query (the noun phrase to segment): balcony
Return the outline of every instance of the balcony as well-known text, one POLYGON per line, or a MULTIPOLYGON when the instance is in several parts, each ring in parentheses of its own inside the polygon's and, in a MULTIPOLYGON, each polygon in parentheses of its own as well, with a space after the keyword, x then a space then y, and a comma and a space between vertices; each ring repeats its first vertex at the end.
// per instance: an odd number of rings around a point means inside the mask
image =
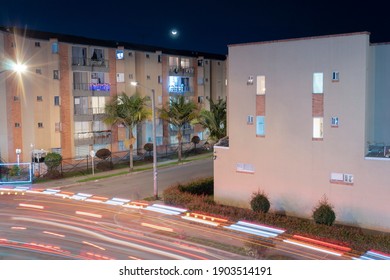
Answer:
POLYGON ((75 133, 74 136, 74 142, 76 146, 83 145, 104 144, 110 144, 111 142, 111 130, 106 130, 104 131, 83 132, 75 133))
POLYGON ((189 86, 179 85, 181 86, 177 85, 170 85, 168 88, 168 92, 170 93, 174 93, 183 94, 187 92, 191 92, 191 88, 189 86))
POLYGON ((102 72, 108 72, 109 70, 109 61, 103 58, 94 59, 90 58, 78 57, 72 57, 72 70, 75 71, 93 71, 97 69, 102 72))
POLYGON ((105 112, 105 109, 101 107, 85 108, 87 107, 77 107, 77 105, 74 109, 74 121, 97 121, 101 120, 105 112))
POLYGON ((184 67, 174 66, 170 66, 169 71, 169 75, 172 76, 185 76, 192 77, 194 76, 195 68, 193 67, 184 67))
POLYGON ((76 96, 110 96, 110 93, 111 87, 110 83, 74 83, 73 86, 73 95, 76 96))

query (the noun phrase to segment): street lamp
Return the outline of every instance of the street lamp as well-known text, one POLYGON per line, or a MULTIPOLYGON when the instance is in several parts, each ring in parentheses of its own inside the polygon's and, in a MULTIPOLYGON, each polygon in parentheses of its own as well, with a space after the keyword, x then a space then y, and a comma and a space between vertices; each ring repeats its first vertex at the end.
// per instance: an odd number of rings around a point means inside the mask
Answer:
POLYGON ((19 63, 12 63, 10 67, 7 67, 10 69, 5 69, 0 71, 0 74, 7 71, 12 71, 18 73, 22 73, 26 71, 27 67, 25 64, 19 63))
POLYGON ((154 192, 154 196, 156 200, 158 199, 158 195, 157 172, 157 153, 156 132, 156 128, 155 109, 156 111, 155 104, 155 90, 147 87, 137 82, 131 82, 132 87, 133 86, 139 86, 151 91, 152 95, 152 120, 153 140, 153 174, 154 192))

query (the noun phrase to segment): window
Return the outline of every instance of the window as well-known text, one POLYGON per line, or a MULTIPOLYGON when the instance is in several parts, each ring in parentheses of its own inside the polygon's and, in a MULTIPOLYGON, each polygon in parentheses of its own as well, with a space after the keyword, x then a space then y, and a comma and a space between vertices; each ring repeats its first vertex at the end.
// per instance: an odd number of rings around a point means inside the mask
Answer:
POLYGON ((162 63, 162 56, 160 55, 158 55, 158 63, 162 63))
POLYGON ((15 128, 19 128, 20 127, 20 123, 15 123, 15 128))
POLYGON ((322 94, 323 92, 323 73, 314 73, 313 76, 313 93, 316 94, 322 94))
POLYGON ((53 42, 51 46, 51 49, 53 54, 57 54, 59 49, 58 48, 58 42, 53 42))
POLYGON ((118 143, 118 150, 121 151, 125 151, 126 149, 124 143, 124 141, 123 140, 119 140, 118 143))
POLYGON ((237 163, 236 166, 236 170, 237 172, 254 173, 255 169, 254 171, 254 166, 252 164, 242 163, 237 163))
POLYGON ((19 96, 14 96, 13 98, 15 102, 19 101, 19 99, 20 101, 19 96))
POLYGON ((35 74, 42 74, 42 72, 40 68, 36 68, 35 72, 37 73, 35 74))
POLYGON ((133 55, 132 51, 131 53, 130 51, 128 54, 129 57, 132 57, 133 55))
POLYGON ((41 96, 37 96, 37 100, 38 102, 42 102, 43 101, 43 97, 41 96))
POLYGON ((148 60, 150 57, 150 56, 151 55, 147 54, 145 55, 148 60))
POLYGON ((40 42, 35 42, 35 47, 40 47, 40 42))
POLYGON ((119 60, 123 60, 124 58, 124 51, 122 50, 116 50, 116 59, 119 60))
POLYGON ((203 98, 205 97, 202 96, 198 96, 198 103, 202 104, 203 102, 203 98))
POLYGON ((352 174, 338 173, 331 173, 331 177, 330 179, 331 183, 341 184, 352 185, 354 182, 354 177, 352 174))
POLYGON ((60 106, 60 97, 58 96, 54 96, 54 106, 60 106))
POLYGON ((129 79, 133 80, 131 79, 133 79, 133 74, 129 74, 129 79))
POLYGON ((259 136, 264 136, 265 134, 265 116, 256 116, 256 135, 259 136))
POLYGON ((116 75, 116 79, 118 83, 123 82, 125 82, 124 77, 124 73, 117 73, 116 75))
POLYGON ((148 74, 146 77, 147 80, 150 80, 151 78, 150 74, 149 76, 148 74))
POLYGON ((160 74, 158 77, 158 83, 161 84, 162 84, 162 77, 160 74))
POLYGON ((93 114, 103 114, 105 111, 105 102, 106 100, 104 96, 93 96, 92 99, 92 106, 93 114))
POLYGON ((257 95, 264 95, 265 93, 265 76, 257 76, 257 95))
POLYGON ((58 80, 59 80, 60 77, 59 70, 53 70, 53 79, 58 80))
POLYGON ((203 67, 203 60, 201 59, 198 60, 198 65, 199 67, 203 67))
POLYGON ((248 124, 252 125, 254 120, 254 117, 252 115, 248 115, 247 118, 247 124, 248 124))
POLYGON ((43 128, 43 123, 42 122, 38 122, 38 128, 43 128))
POLYGON ((322 139, 323 137, 323 117, 314 117, 313 120, 313 138, 316 139, 322 139))
POLYGON ((332 76, 332 81, 334 82, 338 82, 339 80, 339 72, 337 71, 333 71, 332 76))
POLYGON ((339 121, 338 117, 332 117, 331 120, 331 126, 334 127, 338 127, 339 125, 339 121))
POLYGON ((62 131, 62 127, 61 122, 56 122, 55 125, 55 132, 61 132, 62 131))

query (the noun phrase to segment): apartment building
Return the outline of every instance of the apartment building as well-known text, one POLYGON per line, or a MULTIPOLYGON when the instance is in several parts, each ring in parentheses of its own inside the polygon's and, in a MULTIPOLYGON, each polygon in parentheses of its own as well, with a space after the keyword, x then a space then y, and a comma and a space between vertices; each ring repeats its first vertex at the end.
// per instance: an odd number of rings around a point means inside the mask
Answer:
MULTIPOLYGON (((113 95, 124 93, 131 95, 137 91, 144 95, 151 95, 151 89, 155 90, 157 108, 161 106, 177 95, 183 95, 203 106, 207 106, 206 97, 217 98, 226 98, 225 89, 226 71, 224 55, 167 49, 122 42, 100 40, 68 35, 13 28, 0 27, 0 155, 3 160, 10 162, 16 162, 16 148, 21 150, 20 161, 31 162, 31 155, 42 150, 61 153, 64 158, 80 157, 102 148, 108 148, 114 152, 128 150, 127 132, 125 127, 108 127, 102 120, 105 105, 113 95), (11 71, 8 66, 12 62, 24 63, 27 67, 27 71, 21 74, 11 71), (138 81, 143 87, 130 86, 132 81, 138 81)), ((176 142, 174 129, 157 119, 157 145, 176 142)), ((142 147, 146 142, 152 142, 151 121, 144 124, 134 131, 137 139, 136 146, 142 147)), ((189 125, 185 132, 185 139, 190 140, 193 135, 199 135, 202 139, 207 137, 201 129, 189 125)))
POLYGON ((242 207, 248 207, 252 194, 260 190, 269 195, 272 211, 303 217, 311 218, 312 210, 325 195, 334 207, 338 222, 378 230, 390 231, 390 205, 388 201, 390 194, 390 112, 388 105, 390 101, 390 44, 370 44, 370 33, 357 33, 266 42, 230 45, 228 56, 228 117, 229 147, 215 147, 214 175, 215 183, 215 201, 242 207))

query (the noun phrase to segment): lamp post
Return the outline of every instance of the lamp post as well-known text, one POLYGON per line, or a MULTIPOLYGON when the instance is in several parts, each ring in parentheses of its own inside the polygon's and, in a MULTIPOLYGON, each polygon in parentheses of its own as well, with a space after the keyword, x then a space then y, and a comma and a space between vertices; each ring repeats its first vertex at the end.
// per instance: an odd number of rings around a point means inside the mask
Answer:
POLYGON ((147 87, 137 82, 131 82, 132 87, 133 86, 139 86, 151 91, 152 95, 152 130, 153 136, 152 134, 153 140, 153 177, 154 189, 153 187, 154 192, 154 196, 157 201, 158 198, 158 188, 157 177, 158 173, 157 168, 157 153, 156 132, 156 126, 155 109, 156 111, 155 104, 155 90, 147 87))

